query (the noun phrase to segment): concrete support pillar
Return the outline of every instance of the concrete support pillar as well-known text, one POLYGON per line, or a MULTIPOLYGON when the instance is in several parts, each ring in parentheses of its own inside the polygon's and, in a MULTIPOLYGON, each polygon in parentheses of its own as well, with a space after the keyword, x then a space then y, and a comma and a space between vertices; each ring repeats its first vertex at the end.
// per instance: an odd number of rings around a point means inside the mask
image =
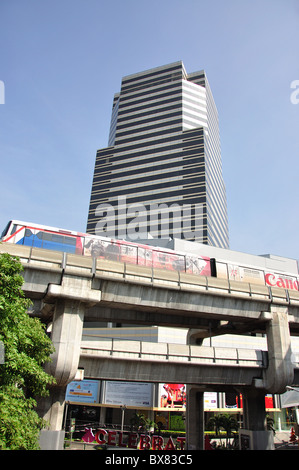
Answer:
POLYGON ((48 424, 47 429, 53 431, 61 431, 62 427, 63 413, 64 413, 65 397, 66 387, 51 387, 49 396, 44 398, 38 402, 38 413, 48 424))
POLYGON ((265 398, 265 392, 253 389, 248 391, 242 392, 243 402, 243 422, 244 428, 249 429, 253 431, 266 431, 266 421, 265 398))
POLYGON ((187 333, 186 344, 196 345, 201 346, 203 342, 202 331, 203 330, 195 329, 189 329, 187 333))
POLYGON ((291 385, 293 381, 294 369, 292 362, 291 340, 290 336, 288 318, 288 312, 286 307, 272 306, 270 312, 265 312, 263 315, 267 322, 266 331, 268 350, 268 366, 264 373, 262 380, 256 380, 256 384, 260 388, 253 388, 242 392, 243 396, 244 429, 240 430, 240 449, 263 450, 270 450, 274 449, 274 437, 272 431, 267 431, 266 426, 265 395, 267 393, 279 394, 285 391, 287 385, 291 385))
POLYGON ((271 308, 271 319, 267 324, 266 330, 268 350, 268 367, 265 373, 264 382, 265 389, 270 393, 277 394, 285 393, 286 386, 292 384, 294 375, 294 367, 292 363, 292 357, 291 342, 288 319, 288 313, 287 308, 283 307, 271 308))
POLYGON ((55 348, 55 351, 52 356, 52 362, 47 363, 45 370, 56 378, 56 386, 50 388, 50 396, 39 400, 37 409, 39 416, 43 418, 49 423, 47 429, 41 432, 40 444, 42 449, 59 449, 63 443, 64 432, 62 430, 66 388, 67 384, 73 380, 78 369, 80 354, 80 346, 82 334, 84 315, 84 305, 78 301, 60 299, 56 303, 53 319, 51 338, 55 348))
POLYGON ((198 390, 198 388, 187 385, 186 410, 186 448, 189 450, 204 450, 204 393, 198 390))
POLYGON ((244 423, 243 421, 244 429, 239 430, 239 445, 241 450, 274 450, 274 437, 273 432, 267 430, 265 403, 265 391, 259 390, 253 388, 242 392, 243 400, 243 415, 244 423))
POLYGON ((52 361, 46 365, 46 371, 54 376, 56 380, 57 386, 65 386, 74 379, 78 367, 80 355, 80 347, 82 335, 85 307, 80 301, 70 300, 64 300, 62 299, 57 301, 54 313, 51 337, 55 350, 52 356, 52 361))

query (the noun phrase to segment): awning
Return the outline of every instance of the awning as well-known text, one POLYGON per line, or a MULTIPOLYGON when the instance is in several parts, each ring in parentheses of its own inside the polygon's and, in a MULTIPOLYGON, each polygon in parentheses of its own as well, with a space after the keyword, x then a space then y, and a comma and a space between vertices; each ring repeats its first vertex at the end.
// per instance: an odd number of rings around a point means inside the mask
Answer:
POLYGON ((281 407, 284 408, 290 407, 299 406, 299 388, 296 389, 295 386, 293 390, 289 390, 280 396, 281 402, 281 407))

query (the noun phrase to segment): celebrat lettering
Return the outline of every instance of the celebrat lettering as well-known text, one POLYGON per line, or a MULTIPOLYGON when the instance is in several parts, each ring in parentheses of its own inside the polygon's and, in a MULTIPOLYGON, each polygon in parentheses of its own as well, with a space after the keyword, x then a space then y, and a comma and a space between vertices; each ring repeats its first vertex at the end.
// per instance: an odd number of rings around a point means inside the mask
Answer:
POLYGON ((112 430, 101 429, 96 432, 95 439, 98 444, 111 446, 126 447, 134 449, 147 450, 151 449, 156 450, 176 450, 176 445, 179 447, 179 450, 184 450, 185 437, 176 437, 177 444, 174 443, 172 436, 164 440, 162 436, 154 435, 151 436, 146 434, 128 433, 119 432, 112 430), (127 443, 124 442, 126 439, 127 443))

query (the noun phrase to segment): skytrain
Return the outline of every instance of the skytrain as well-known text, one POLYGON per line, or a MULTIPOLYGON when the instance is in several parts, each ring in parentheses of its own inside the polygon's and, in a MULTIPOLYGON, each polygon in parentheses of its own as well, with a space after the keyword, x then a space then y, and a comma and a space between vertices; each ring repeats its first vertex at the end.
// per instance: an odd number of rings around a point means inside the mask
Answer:
MULTIPOLYGON (((259 266, 239 265, 228 260, 214 258, 197 254, 191 254, 129 241, 119 240, 73 231, 15 220, 11 220, 4 229, 0 241, 4 243, 10 243, 76 254, 101 259, 107 259, 167 270, 184 272, 204 276, 209 276, 274 287, 290 290, 299 290, 299 279, 294 273, 278 272, 259 266)), ((210 246, 210 251, 214 250, 210 246)))
POLYGON ((214 275, 214 265, 210 258, 174 252, 175 251, 130 242, 122 240, 114 240, 109 238, 98 236, 41 225, 13 220, 8 223, 1 236, 0 241, 4 243, 11 243, 45 249, 59 251, 97 258, 107 259, 140 265, 147 266, 175 271, 182 271, 199 275, 210 276, 214 275))

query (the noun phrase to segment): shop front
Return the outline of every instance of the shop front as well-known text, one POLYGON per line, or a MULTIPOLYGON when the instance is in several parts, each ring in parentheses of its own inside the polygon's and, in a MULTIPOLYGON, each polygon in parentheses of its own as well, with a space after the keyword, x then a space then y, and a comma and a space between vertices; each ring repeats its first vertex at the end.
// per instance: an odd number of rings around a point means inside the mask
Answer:
MULTIPOLYGON (((64 427, 69 441, 73 442, 77 440, 101 446, 128 447, 142 449, 146 448, 183 449, 185 444, 186 432, 185 422, 186 406, 185 384, 155 384, 140 382, 105 381, 95 380, 83 380, 70 383, 67 388, 64 427)), ((226 415, 233 417, 238 426, 242 428, 243 413, 242 395, 237 395, 233 393, 205 392, 204 397, 204 404, 206 433, 212 440, 215 436, 210 424, 215 416, 226 415)), ((267 395, 265 401, 268 420, 272 427, 277 429, 281 419, 282 410, 276 406, 279 397, 267 395)))

